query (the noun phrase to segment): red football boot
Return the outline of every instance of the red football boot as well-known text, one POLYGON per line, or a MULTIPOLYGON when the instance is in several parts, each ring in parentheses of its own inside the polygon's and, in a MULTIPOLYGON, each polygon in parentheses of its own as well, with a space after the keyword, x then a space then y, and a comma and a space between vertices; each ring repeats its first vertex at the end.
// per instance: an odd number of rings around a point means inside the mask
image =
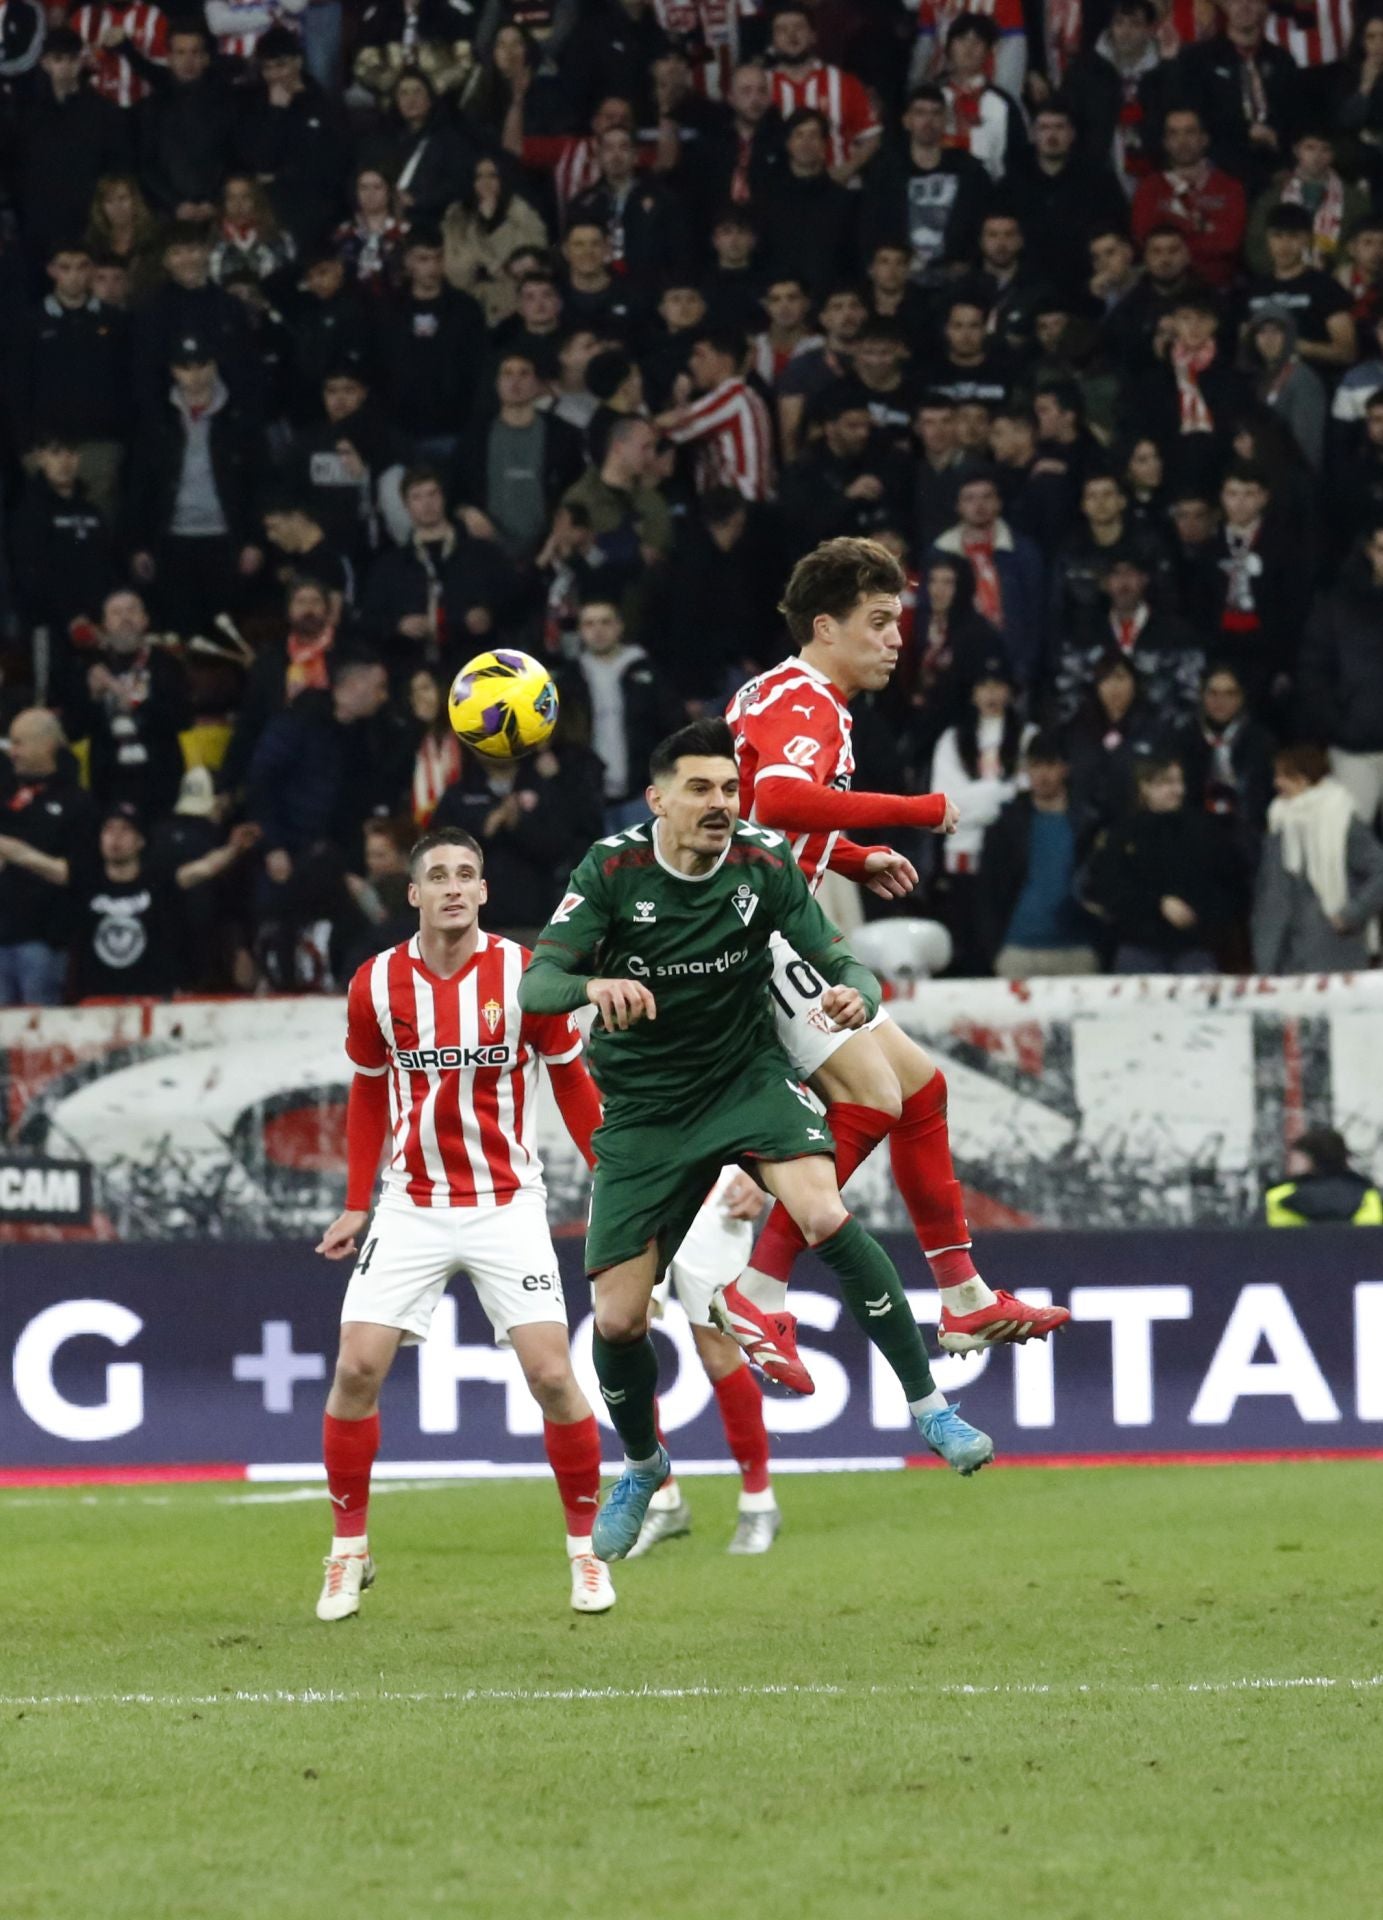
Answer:
POLYGON ((1054 1306, 1035 1306, 1006 1291, 999 1290, 992 1303, 968 1314, 957 1314, 943 1306, 939 1323, 938 1340, 941 1347, 950 1353, 965 1353, 1003 1344, 1021 1344, 1032 1338, 1042 1339, 1066 1324, 1071 1318, 1069 1308, 1054 1306))
POLYGON ((737 1341, 749 1359, 770 1381, 792 1393, 803 1396, 814 1394, 814 1383, 798 1354, 795 1335, 796 1317, 788 1313, 764 1313, 740 1289, 737 1282, 715 1292, 710 1309, 711 1318, 720 1331, 737 1341))

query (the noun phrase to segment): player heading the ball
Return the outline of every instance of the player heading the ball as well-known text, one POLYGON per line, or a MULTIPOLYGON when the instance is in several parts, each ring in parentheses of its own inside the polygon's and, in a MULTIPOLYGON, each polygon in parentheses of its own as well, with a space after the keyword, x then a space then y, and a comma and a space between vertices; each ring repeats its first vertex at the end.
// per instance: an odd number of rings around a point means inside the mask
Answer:
MULTIPOLYGON (((854 768, 849 700, 885 687, 898 662, 903 571, 888 549, 872 540, 844 537, 824 542, 795 565, 780 607, 799 653, 741 687, 727 709, 742 781, 741 806, 752 821, 785 833, 813 891, 829 868, 886 897, 904 898, 917 887, 917 873, 906 857, 886 846, 860 846, 847 837, 851 827, 898 825, 949 833, 956 829, 958 810, 945 796, 850 792, 854 768)), ((787 938, 774 942, 772 990, 777 1038, 797 1071, 826 1105, 835 1145, 839 1187, 886 1137, 894 1176, 941 1297, 939 1344, 956 1353, 1047 1335, 1071 1317, 1065 1307, 1039 1307, 988 1287, 975 1268, 960 1186, 955 1177, 948 1135, 946 1078, 928 1055, 881 1010, 858 1032, 825 1019, 824 983, 787 938)), ((767 1375, 797 1393, 813 1389, 796 1349, 794 1317, 786 1311, 788 1275, 805 1241, 789 1210, 778 1205, 759 1238, 750 1268, 716 1302, 717 1319, 767 1375)))
POLYGON ((544 1416, 544 1443, 565 1512, 572 1606, 581 1612, 605 1612, 616 1600, 607 1569, 592 1552, 590 1533, 599 1495, 600 1441, 595 1417, 572 1373, 563 1287, 546 1217, 545 1191, 535 1138, 539 1061, 545 1063, 566 1128, 589 1163, 600 1104, 583 1064, 581 1036, 570 1018, 522 1010, 518 999, 527 949, 481 930, 478 916, 487 896, 481 849, 469 833, 448 827, 423 834, 410 853, 409 901, 419 912, 419 933, 361 965, 349 988, 346 1051, 355 1069, 347 1105, 348 1179, 346 1209, 328 1228, 316 1251, 334 1261, 359 1253, 343 1301, 339 1354, 324 1417, 324 1459, 336 1523, 316 1615, 326 1621, 353 1616, 375 1575, 366 1532, 370 1477, 380 1442, 379 1394, 399 1347, 426 1339, 438 1300, 458 1271, 469 1276, 501 1347, 512 1347, 544 1416), (386 1142, 388 1154, 380 1200, 370 1218, 370 1198, 386 1142))
POLYGON ((592 1544, 601 1559, 621 1558, 635 1545, 651 1497, 672 1468, 654 1427, 657 1358, 648 1330, 651 1292, 725 1162, 754 1169, 836 1276, 852 1313, 896 1371, 925 1442, 964 1474, 992 1459, 993 1442, 963 1422, 935 1388, 921 1338, 893 1263, 839 1199, 828 1125, 775 1039, 769 994, 772 937, 780 932, 830 983, 822 999, 826 1015, 845 1029, 859 1029, 878 1011, 879 987, 817 905, 781 834, 739 822, 739 775, 726 722, 703 718, 673 733, 651 755, 650 820, 597 843, 572 874, 570 886, 537 942, 519 994, 526 1013, 553 1017, 593 1005, 592 1058, 604 1098, 586 1250, 595 1306, 594 1360, 601 1391, 625 1447, 625 1470, 597 1518, 592 1544))

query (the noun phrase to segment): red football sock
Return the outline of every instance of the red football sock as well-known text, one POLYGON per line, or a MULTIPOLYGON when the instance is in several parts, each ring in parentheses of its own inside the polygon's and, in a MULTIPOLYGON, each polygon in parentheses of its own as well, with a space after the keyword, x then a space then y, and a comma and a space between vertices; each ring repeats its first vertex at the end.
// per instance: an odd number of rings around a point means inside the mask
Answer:
POLYGON ((366 1532, 371 1470, 380 1446, 380 1417, 377 1411, 363 1420, 352 1421, 325 1414, 323 1425, 323 1454, 329 1493, 334 1509, 333 1524, 335 1536, 342 1538, 364 1536, 366 1532))
POLYGON ((741 1472, 744 1491, 750 1493, 766 1492, 770 1484, 769 1468, 770 1446, 763 1415, 763 1395, 747 1364, 741 1364, 733 1372, 714 1383, 714 1389, 729 1448, 741 1472))
POLYGON ((580 1539, 588 1538, 598 1505, 601 1455, 599 1430, 593 1413, 571 1424, 560 1424, 544 1419, 544 1445, 563 1507, 568 1535, 580 1539))
POLYGON ((957 1286, 976 1276, 961 1189, 954 1176, 947 1122, 947 1082, 939 1069, 930 1081, 904 1102, 902 1113, 888 1137, 894 1176, 937 1287, 957 1286))
MULTIPOLYGON (((835 1163, 838 1187, 843 1188, 848 1179, 895 1123, 890 1116, 879 1110, 844 1101, 827 1107, 827 1119, 836 1143, 835 1163)), ((752 1265, 756 1271, 786 1284, 793 1263, 806 1245, 804 1237, 782 1203, 775 1204, 753 1250, 752 1265)))

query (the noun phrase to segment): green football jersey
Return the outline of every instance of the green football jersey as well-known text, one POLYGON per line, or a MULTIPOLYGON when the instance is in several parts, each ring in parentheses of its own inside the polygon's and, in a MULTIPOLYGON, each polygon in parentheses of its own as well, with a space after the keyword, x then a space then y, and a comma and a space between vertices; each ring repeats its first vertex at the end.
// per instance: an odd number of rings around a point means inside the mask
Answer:
POLYGON ((585 984, 591 977, 635 979, 647 985, 656 1000, 657 1017, 608 1034, 598 1020, 588 1041, 596 1077, 606 1098, 702 1102, 715 1083, 732 1077, 749 1054, 778 1047, 769 992, 771 937, 778 932, 830 982, 856 987, 874 1012, 880 999, 878 986, 816 903, 782 835, 741 821, 714 867, 703 876, 684 876, 663 862, 652 819, 597 843, 571 875, 569 888, 538 939, 520 990, 521 1004, 529 1011, 568 1011, 585 1004, 585 984))

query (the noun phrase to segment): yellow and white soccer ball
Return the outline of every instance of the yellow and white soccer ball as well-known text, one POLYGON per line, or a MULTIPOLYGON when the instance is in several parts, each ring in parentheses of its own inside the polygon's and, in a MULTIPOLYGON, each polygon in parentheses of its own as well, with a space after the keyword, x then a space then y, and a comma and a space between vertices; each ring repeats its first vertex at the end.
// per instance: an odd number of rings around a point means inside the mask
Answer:
POLYGON ((499 649, 478 654, 457 673, 448 696, 449 721, 462 744, 490 757, 509 761, 540 750, 552 735, 558 716, 558 693, 548 670, 532 656, 514 649, 499 649))

